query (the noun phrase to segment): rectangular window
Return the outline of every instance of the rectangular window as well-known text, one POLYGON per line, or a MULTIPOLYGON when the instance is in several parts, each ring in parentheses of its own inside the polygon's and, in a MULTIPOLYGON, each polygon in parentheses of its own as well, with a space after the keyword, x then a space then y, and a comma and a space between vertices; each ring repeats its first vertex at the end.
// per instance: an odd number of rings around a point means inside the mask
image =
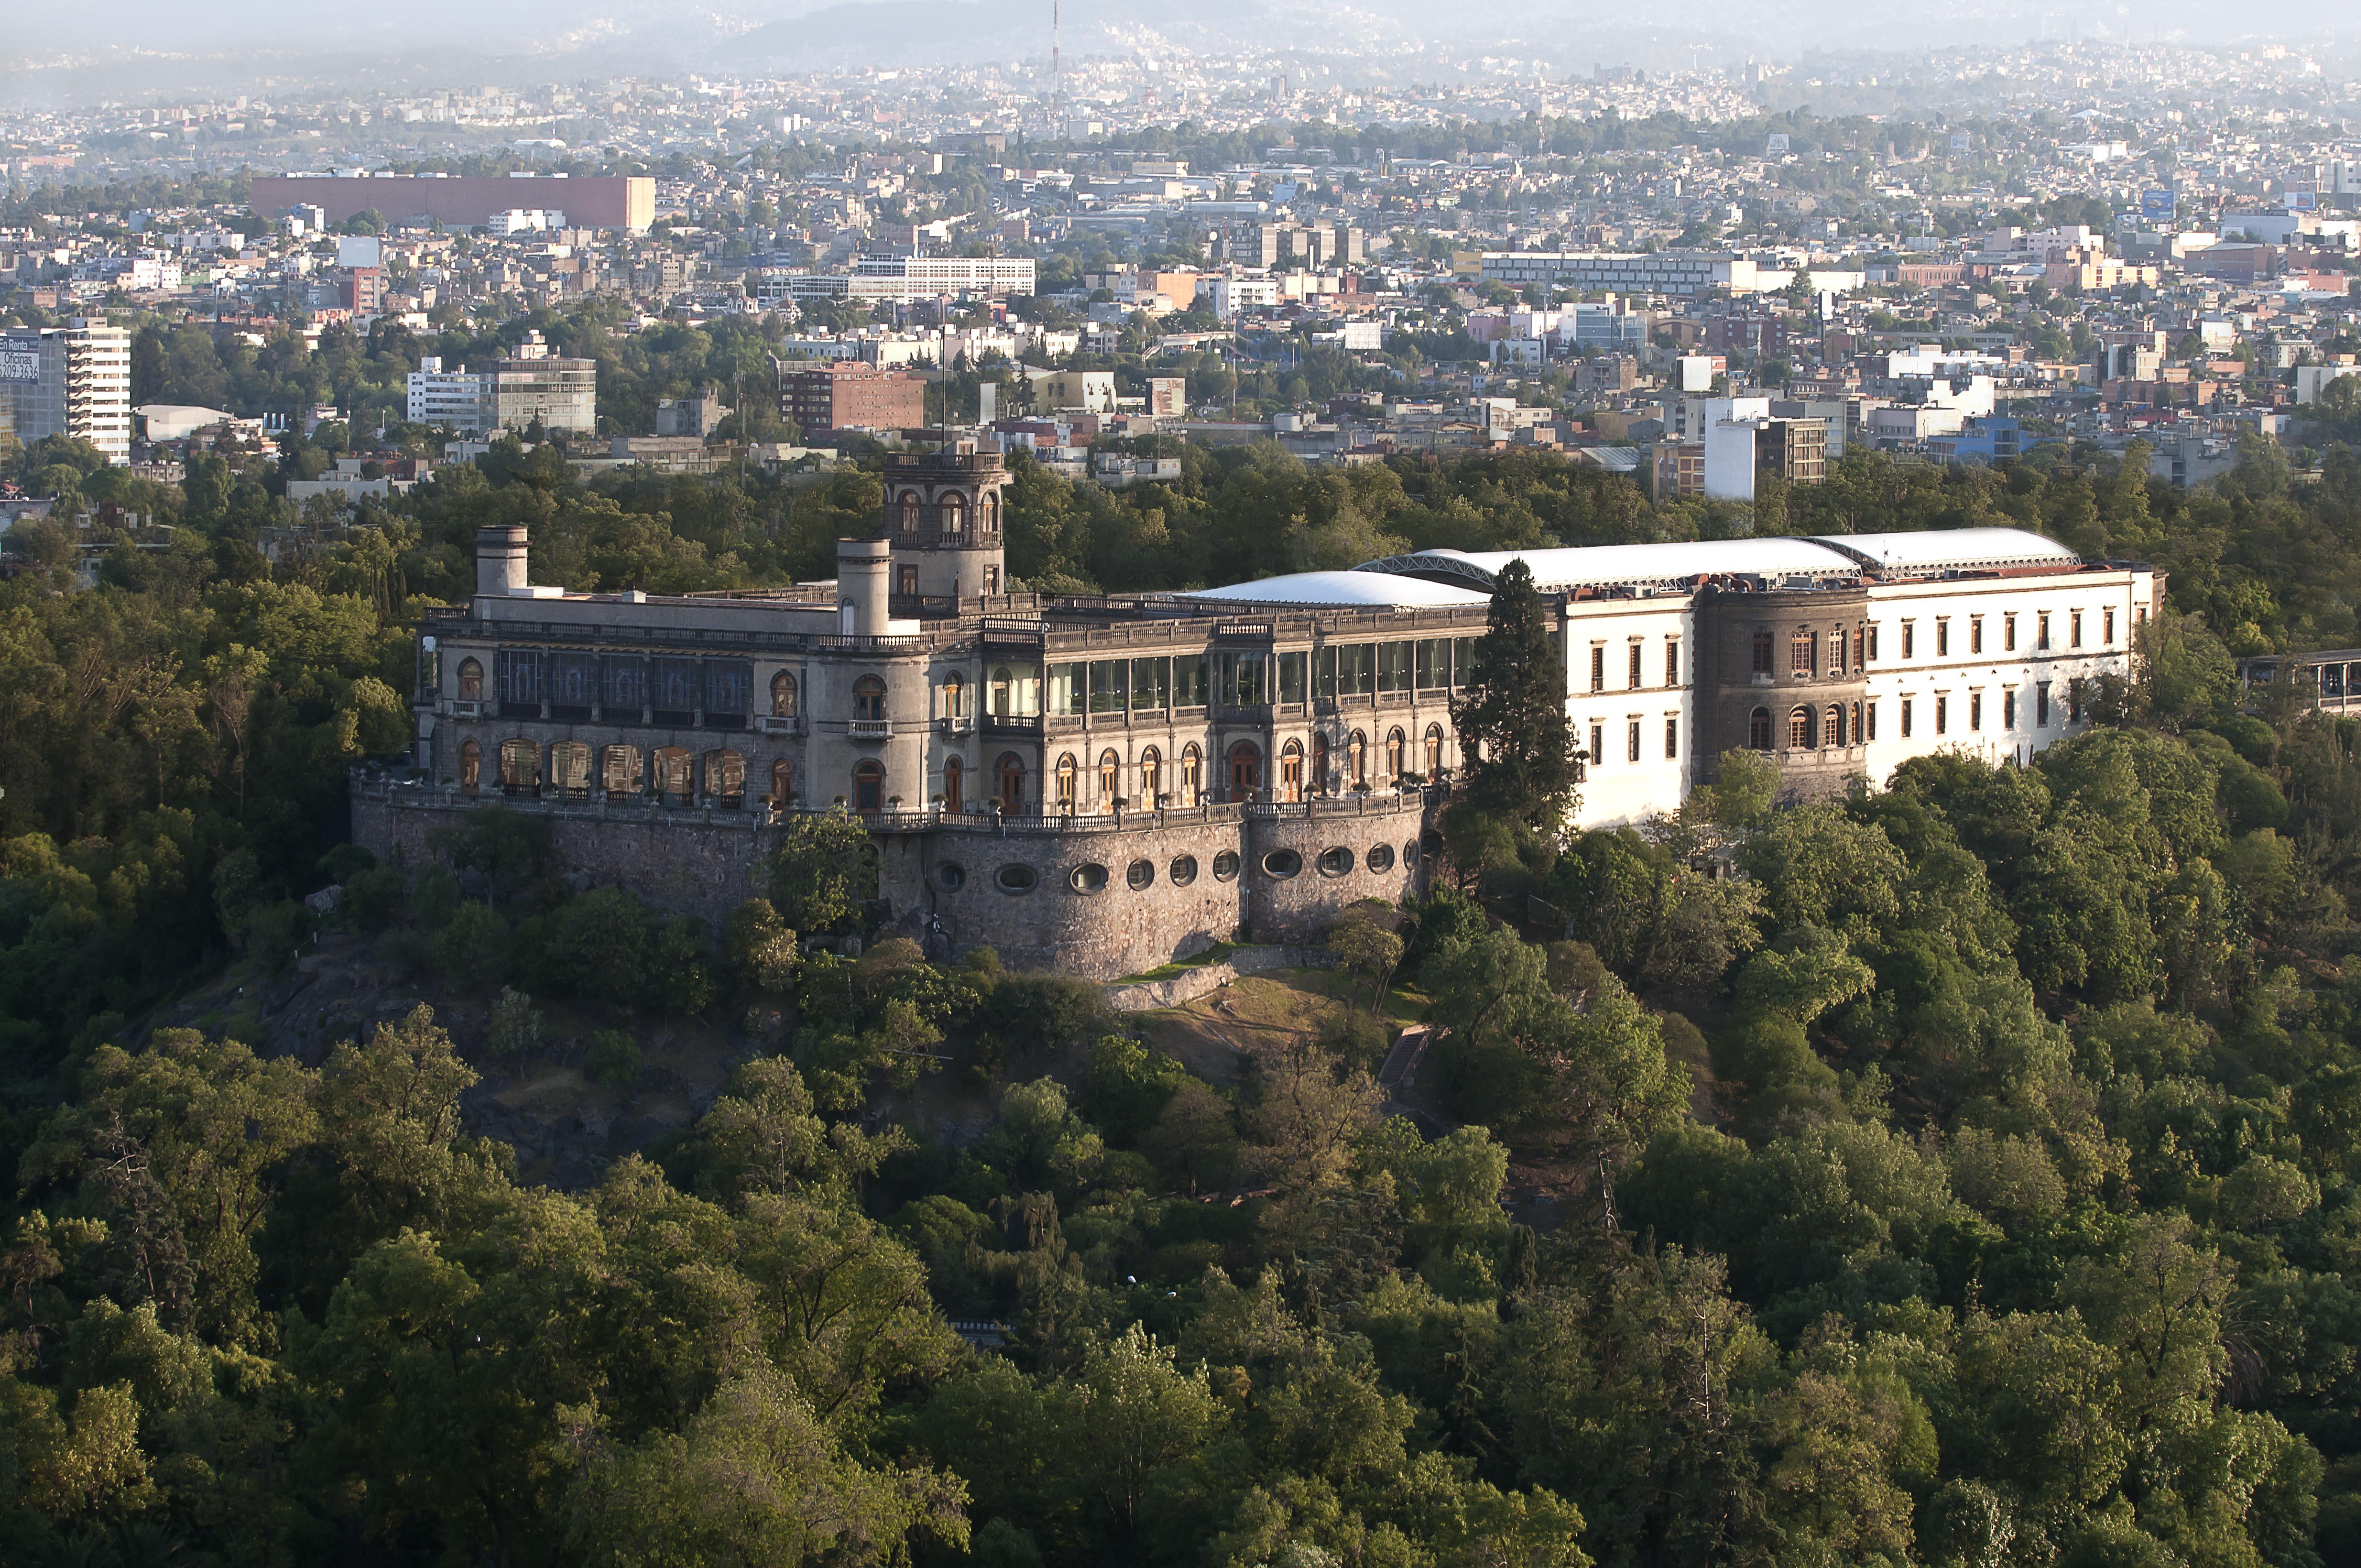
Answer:
POLYGON ((1411 688, 1411 643, 1405 641, 1377 644, 1377 690, 1381 693, 1408 693, 1411 688))
POLYGON ((1981 732, 1982 725, 1982 694, 1978 692, 1971 692, 1969 702, 1969 725, 1971 732, 1981 732))
POLYGON ((2046 728, 2049 722, 2049 686, 2048 683, 2038 683, 2036 689, 2036 708, 2035 726, 2037 729, 2046 728))
POLYGON ((1092 661, 1088 665, 1089 711, 1093 713, 1120 713, 1127 708, 1129 663, 1126 660, 1092 661))
POLYGON ((1627 760, 1635 764, 1641 761, 1642 741, 1642 723, 1639 719, 1629 720, 1627 740, 1627 760))
POLYGON ((1864 727, 1862 734, 1865 740, 1873 741, 1877 739, 1877 726, 1878 712, 1877 704, 1873 701, 1867 704, 1864 718, 1864 727))
POLYGON ((1223 652, 1216 657, 1216 701, 1227 706, 1257 706, 1270 701, 1267 681, 1268 656, 1258 651, 1223 652))
POLYGON ((1184 707, 1202 707, 1207 706, 1210 682, 1210 661, 1207 654, 1201 652, 1194 655, 1181 655, 1174 661, 1175 690, 1175 706, 1184 707))
POLYGON ((1902 623, 1902 641, 1900 657, 1905 661, 1915 658, 1915 623, 1905 620, 1902 623))
POLYGON ((1642 646, 1637 640, 1629 643, 1627 665, 1627 689, 1639 689, 1643 683, 1642 665, 1642 646))
POLYGON ((1911 697, 1905 696, 1900 699, 1900 736, 1905 740, 1910 739, 1913 733, 1914 703, 1911 697))
POLYGON ((752 685, 752 663, 741 660, 706 660, 703 670, 703 707, 710 725, 718 718, 735 719, 735 725, 722 724, 715 727, 742 727, 749 707, 752 685))
POLYGON ((1590 651, 1589 690, 1595 693, 1604 691, 1605 647, 1594 644, 1590 651))
POLYGON ((1171 662, 1168 657, 1131 660, 1130 701, 1134 711, 1164 711, 1171 706, 1171 662))
POLYGON ((1815 674, 1817 652, 1817 640, 1816 635, 1808 631, 1796 631, 1791 640, 1791 675, 1798 677, 1815 674))
POLYGON ((1970 653, 1974 654, 1982 654, 1984 645, 1983 630, 1983 618, 1980 616, 1971 617, 1970 638, 1970 653))
POLYGON ((646 704, 647 687, 646 664, 642 659, 631 656, 606 656, 601 661, 603 708, 608 721, 636 721, 646 704))
POLYGON ((1594 721, 1589 728, 1589 741, 1588 751, 1590 759, 1595 762, 1603 762, 1603 726, 1594 721))
POLYGON ((2103 644, 2111 647, 2114 644, 2116 620, 2115 610, 2112 607, 2103 609, 2103 644))
POLYGON ((1314 654, 1314 691, 1317 697, 1332 699, 1337 695, 1338 649, 1333 645, 1318 649, 1314 654))
POLYGON ((2004 616, 2004 651, 2015 652, 2017 645, 2016 615, 2012 613, 2004 616))
POLYGON ((1829 671, 1836 675, 1845 675, 1848 672, 1848 640, 1842 628, 1830 632, 1828 640, 1830 654, 1829 671))
POLYGON ((1866 656, 1868 660, 1874 660, 1879 657, 1878 627, 1873 623, 1866 627, 1866 656))
POLYGON ((1752 668, 1753 673, 1766 674, 1773 673, 1773 639, 1768 631, 1757 631, 1752 637, 1752 668))
POLYGON ((498 652, 496 664, 500 699, 504 709, 528 709, 528 716, 537 716, 542 698, 542 659, 538 652, 504 650, 498 652))
POLYGON ((1680 640, 1676 638, 1667 638, 1664 646, 1664 685, 1668 687, 1677 687, 1680 684, 1680 640))
POLYGON ((1415 643, 1414 675, 1416 689, 1423 691, 1446 688, 1451 685, 1453 642, 1448 639, 1422 639, 1415 643))
POLYGON ((2083 644, 2083 612, 2077 609, 2070 612, 2070 648, 2080 649, 2083 644))
POLYGON ((1279 699, 1281 703, 1301 705, 1305 702, 1308 654, 1303 652, 1288 652, 1278 654, 1279 673, 1279 699))
POLYGON ((1669 717, 1664 723, 1664 755, 1667 760, 1676 760, 1679 754, 1678 746, 1679 720, 1669 717))
POLYGON ((1345 696, 1368 696, 1373 695, 1375 685, 1376 648, 1374 644, 1354 644, 1338 649, 1338 695, 1345 696))
POLYGON ((2047 611, 2037 614, 2036 652, 2050 652, 2050 617, 2047 611))
POLYGON ((1936 656, 1939 659, 1949 657, 1949 620, 1945 618, 1938 618, 1936 626, 1936 656))
POLYGON ((2067 698, 2067 721, 2070 726, 2081 722, 2080 705, 2080 694, 2081 682, 2069 682, 2067 698))
POLYGON ((1466 685, 1472 677, 1474 646, 1477 639, 1470 637, 1452 639, 1451 680, 1455 686, 1466 685))
POLYGON ((2015 727, 2015 692, 2014 688, 2004 688, 2003 696, 2003 711, 2002 727, 2004 731, 2013 731, 2015 727))
POLYGON ((1061 716, 1071 716, 1082 713, 1085 707, 1088 666, 1083 663, 1053 663, 1048 669, 1048 714, 1061 716))
POLYGON ((1948 728, 1948 696, 1938 693, 1934 699, 1934 731, 1938 736, 1946 734, 1948 728))

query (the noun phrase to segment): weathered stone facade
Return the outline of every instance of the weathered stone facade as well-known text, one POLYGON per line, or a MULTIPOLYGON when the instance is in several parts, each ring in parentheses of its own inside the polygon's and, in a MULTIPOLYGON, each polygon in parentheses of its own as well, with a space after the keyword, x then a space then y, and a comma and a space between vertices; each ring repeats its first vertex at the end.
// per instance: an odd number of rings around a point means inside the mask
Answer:
MULTIPOLYGON (((1226 940, 1316 943, 1344 907, 1365 897, 1394 902, 1423 892, 1430 799, 1423 791, 1298 805, 1207 805, 1193 810, 992 822, 906 812, 872 819, 886 924, 947 960, 989 946, 1010 966, 1104 980, 1143 971, 1226 940)), ((530 813, 546 822, 558 868, 584 885, 622 885, 654 905, 698 916, 718 929, 739 903, 766 891, 765 861, 780 839, 778 814, 531 797, 489 802, 453 792, 364 776, 353 787, 355 838, 387 861, 415 865, 432 858, 428 834, 490 804, 530 813)))

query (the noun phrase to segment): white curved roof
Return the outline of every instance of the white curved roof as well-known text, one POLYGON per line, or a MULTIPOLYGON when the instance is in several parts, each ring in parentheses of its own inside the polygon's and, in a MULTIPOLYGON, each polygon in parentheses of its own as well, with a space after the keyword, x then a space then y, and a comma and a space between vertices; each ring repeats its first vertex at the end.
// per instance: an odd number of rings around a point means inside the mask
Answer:
POLYGON ((1943 569, 2074 565, 2080 557, 2065 545, 2028 531, 2008 528, 1982 528, 1884 532, 1839 536, 1818 536, 1818 542, 1889 573, 1938 572, 1943 569))
POLYGON ((1292 574, 1175 596, 1185 599, 1251 604, 1395 608, 1451 607, 1488 604, 1489 594, 1475 587, 1450 587, 1412 577, 1383 576, 1359 569, 1345 571, 1318 571, 1292 574))
POLYGON ((2028 531, 2004 528, 1975 528, 1842 536, 1776 537, 1478 553, 1435 549, 1372 561, 1354 569, 1361 574, 1442 576, 1485 588, 1510 561, 1523 558, 1541 589, 1685 585, 1702 576, 1856 576, 1866 568, 1891 575, 1930 574, 1946 570, 2075 565, 2080 558, 2068 547, 2028 531))
POLYGON ((1724 574, 1852 576, 1860 570, 1857 561, 1814 541, 1784 537, 1478 553, 1434 550, 1369 562, 1356 571, 1386 574, 1440 572, 1486 584, 1512 560, 1525 560, 1540 589, 1620 586, 1640 587, 1688 582, 1698 576, 1724 574))

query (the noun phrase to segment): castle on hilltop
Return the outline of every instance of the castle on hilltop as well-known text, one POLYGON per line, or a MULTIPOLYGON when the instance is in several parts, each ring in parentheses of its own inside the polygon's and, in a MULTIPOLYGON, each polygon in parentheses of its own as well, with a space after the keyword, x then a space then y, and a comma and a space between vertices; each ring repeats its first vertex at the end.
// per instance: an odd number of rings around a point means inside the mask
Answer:
MULTIPOLYGON (((717 922, 750 895, 786 813, 845 808, 869 824, 890 919, 942 959, 990 945, 1011 965, 1113 979, 1231 939, 1314 941, 1347 904, 1422 892, 1437 806, 1462 760, 1450 712, 1505 554, 1434 551, 1184 595, 1078 596, 1011 592, 1005 577, 1001 458, 960 449, 888 455, 881 536, 840 542, 838 579, 788 589, 657 597, 531 586, 522 528, 487 528, 478 538, 477 592, 467 605, 429 611, 419 636, 415 748, 407 768, 356 770, 355 837, 384 860, 421 857, 430 828, 491 801, 543 816, 568 871, 717 922)), ((2085 563, 2052 542, 2014 529, 1524 551, 1564 640, 1569 712, 1588 754, 1579 821, 1598 827, 1671 809, 1735 746, 1769 752, 1796 791, 1828 792, 1937 750, 2018 761, 2083 725, 2083 682, 2129 668, 2134 630, 2160 603, 2162 576, 2138 563, 2085 563)))

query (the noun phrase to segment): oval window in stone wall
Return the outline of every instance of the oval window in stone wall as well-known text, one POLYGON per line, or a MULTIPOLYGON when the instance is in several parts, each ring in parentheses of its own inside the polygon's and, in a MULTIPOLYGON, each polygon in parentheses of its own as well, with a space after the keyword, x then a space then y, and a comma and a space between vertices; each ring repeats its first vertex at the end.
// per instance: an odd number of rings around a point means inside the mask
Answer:
POLYGON ((1069 876, 1070 886, 1078 893, 1094 894, 1104 889, 1108 882, 1107 869, 1102 864, 1088 862, 1074 867, 1069 876))
POLYGON ((1380 844, 1369 849, 1365 857, 1365 862, 1368 871, 1381 873, 1390 871, 1394 863, 1394 850, 1389 845, 1380 844))
POLYGON ((946 890, 956 891, 964 886, 965 873, 963 867, 957 863, 946 862, 939 867, 936 874, 939 885, 946 890))
POLYGON ((1267 874, 1279 879, 1290 879, 1299 874, 1302 868, 1302 861, 1299 852, 1287 849, 1280 849, 1269 852, 1263 858, 1262 868, 1267 874))
POLYGON ((1026 894, 1033 890, 1038 882, 1038 874, 1032 867, 1018 862, 1001 866, 995 875, 995 883, 1003 891, 1013 894, 1026 894))
POLYGON ((1235 851, 1224 850, 1217 853, 1213 862, 1213 872, 1217 880, 1226 882, 1235 879, 1239 873, 1241 860, 1235 851))
POLYGON ((1324 850, 1318 856, 1317 866, 1322 875, 1331 877, 1341 877, 1348 874, 1354 870, 1355 854, 1348 847, 1337 846, 1324 850))
POLYGON ((1418 866, 1421 856, 1421 847, 1418 841, 1414 839, 1405 842, 1402 850, 1402 862, 1406 870, 1413 870, 1418 866))
POLYGON ((1198 872, 1198 866, 1194 858, 1187 855, 1174 857, 1168 869, 1169 881, 1175 886, 1187 886, 1194 881, 1198 872))
POLYGON ((1155 870, 1151 861, 1143 858, 1133 861, 1127 868, 1126 876, 1127 886, 1136 891, 1146 890, 1153 885, 1155 879, 1155 870))
POLYGON ((1428 829, 1421 835, 1420 842, 1422 852, 1431 853, 1437 851, 1443 847, 1443 838, 1440 832, 1433 829, 1428 829))

